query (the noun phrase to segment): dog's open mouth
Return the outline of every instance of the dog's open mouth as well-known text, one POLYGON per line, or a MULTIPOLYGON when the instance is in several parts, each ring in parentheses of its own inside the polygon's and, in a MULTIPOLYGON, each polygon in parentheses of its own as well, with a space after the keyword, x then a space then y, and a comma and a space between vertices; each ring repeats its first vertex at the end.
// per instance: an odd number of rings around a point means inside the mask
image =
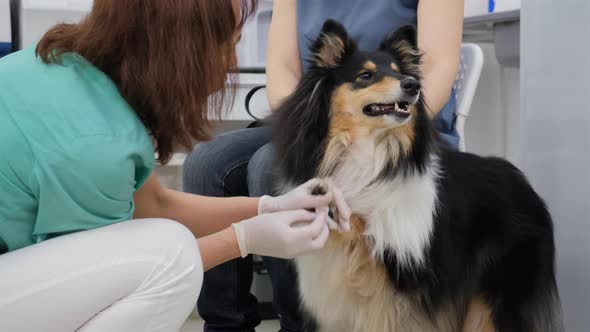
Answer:
POLYGON ((399 118, 405 119, 411 115, 410 106, 411 104, 408 102, 398 102, 390 104, 369 104, 363 108, 363 114, 374 117, 378 116, 389 115, 393 115, 399 118))

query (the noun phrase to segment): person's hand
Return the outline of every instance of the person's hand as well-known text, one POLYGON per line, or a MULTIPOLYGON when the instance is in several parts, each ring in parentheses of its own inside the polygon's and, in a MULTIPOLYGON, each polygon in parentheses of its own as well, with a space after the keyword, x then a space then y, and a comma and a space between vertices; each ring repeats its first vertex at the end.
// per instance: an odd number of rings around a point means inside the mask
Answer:
POLYGON ((328 217, 326 212, 311 212, 304 210, 294 210, 270 213, 265 213, 233 225, 241 255, 245 257, 250 254, 254 254, 288 259, 303 255, 322 249, 325 245, 329 236, 328 217))
POLYGON ((267 196, 261 197, 259 202, 258 211, 259 215, 266 213, 303 209, 329 213, 328 222, 330 228, 342 231, 350 231, 350 219, 351 211, 340 190, 331 184, 329 180, 315 178, 311 180, 283 195, 275 197, 267 196))

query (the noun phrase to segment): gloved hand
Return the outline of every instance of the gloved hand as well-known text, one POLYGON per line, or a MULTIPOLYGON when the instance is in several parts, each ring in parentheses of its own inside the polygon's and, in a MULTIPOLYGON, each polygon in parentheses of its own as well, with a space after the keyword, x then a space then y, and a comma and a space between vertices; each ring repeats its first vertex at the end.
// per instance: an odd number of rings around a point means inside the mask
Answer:
POLYGON ((242 257, 252 254, 282 258, 287 259, 306 254, 323 248, 329 236, 329 230, 327 220, 327 213, 323 212, 317 213, 303 210, 286 211, 262 214, 252 218, 233 225, 242 257))
POLYGON ((289 192, 283 195, 275 197, 268 196, 264 196, 260 198, 258 209, 258 214, 301 209, 314 210, 317 212, 326 212, 331 211, 335 218, 328 217, 328 223, 331 229, 338 229, 342 231, 350 231, 350 219, 351 211, 344 199, 342 192, 331 184, 328 180, 315 178, 309 181, 289 192))

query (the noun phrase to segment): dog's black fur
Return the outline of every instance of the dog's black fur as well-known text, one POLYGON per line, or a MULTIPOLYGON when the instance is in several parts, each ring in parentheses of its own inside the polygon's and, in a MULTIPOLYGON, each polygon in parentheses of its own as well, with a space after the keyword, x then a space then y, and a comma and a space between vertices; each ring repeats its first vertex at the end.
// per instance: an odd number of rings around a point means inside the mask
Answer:
MULTIPOLYGON (((385 265, 391 285, 398 293, 418 295, 424 311, 434 316, 443 304, 450 301, 458 307, 463 307, 475 296, 482 296, 491 310, 493 322, 497 331, 561 331, 560 307, 554 268, 555 250, 551 217, 544 203, 519 170, 507 161, 495 157, 486 158, 449 149, 438 143, 437 135, 427 115, 422 97, 415 106, 417 111, 413 125, 414 138, 411 150, 390 161, 374 181, 387 182, 395 179, 425 174, 425 170, 438 159, 437 195, 438 207, 434 212, 434 230, 425 252, 425 265, 400 264, 389 248, 381 264, 385 265)), ((288 97, 277 111, 273 123, 274 135, 273 142, 277 152, 276 165, 278 173, 277 183, 299 184, 318 176, 318 168, 324 156, 329 137, 332 92, 339 86, 351 81, 351 76, 368 58, 375 62, 384 59, 399 64, 401 74, 421 80, 418 68, 420 57, 417 47, 415 29, 409 26, 402 28, 385 38, 378 51, 372 52, 360 51, 340 24, 329 20, 323 27, 322 34, 338 37, 344 46, 332 66, 323 64, 316 58, 312 59, 311 66, 292 95, 288 97), (401 41, 411 45, 415 52, 399 46, 401 41)), ((312 47, 312 54, 319 54, 326 41, 320 37, 312 47)))

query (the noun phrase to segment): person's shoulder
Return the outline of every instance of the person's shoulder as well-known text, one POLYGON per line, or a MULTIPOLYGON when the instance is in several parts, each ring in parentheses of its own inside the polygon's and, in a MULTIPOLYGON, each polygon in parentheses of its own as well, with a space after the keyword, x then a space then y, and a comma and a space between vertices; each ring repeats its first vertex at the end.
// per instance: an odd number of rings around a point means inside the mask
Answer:
POLYGON ((80 61, 80 56, 74 53, 66 53, 58 56, 56 60, 46 64, 36 51, 36 45, 31 46, 10 54, 0 59, 0 84, 23 88, 38 85, 36 88, 40 88, 44 85, 56 86, 66 78, 80 74, 88 70, 94 70, 93 67, 80 61))
POLYGON ((24 69, 29 69, 32 65, 36 64, 38 60, 36 56, 34 47, 29 47, 10 54, 5 56, 0 59, 0 79, 4 78, 8 78, 12 75, 21 75, 24 69))
POLYGON ((42 58, 38 55, 36 50, 37 46, 35 44, 28 47, 10 54, 0 59, 0 80, 4 81, 47 77, 49 73, 52 79, 59 79, 60 72, 67 76, 73 73, 88 75, 88 73, 96 74, 99 70, 77 53, 69 52, 57 55, 55 59, 48 63, 44 62, 42 58))

